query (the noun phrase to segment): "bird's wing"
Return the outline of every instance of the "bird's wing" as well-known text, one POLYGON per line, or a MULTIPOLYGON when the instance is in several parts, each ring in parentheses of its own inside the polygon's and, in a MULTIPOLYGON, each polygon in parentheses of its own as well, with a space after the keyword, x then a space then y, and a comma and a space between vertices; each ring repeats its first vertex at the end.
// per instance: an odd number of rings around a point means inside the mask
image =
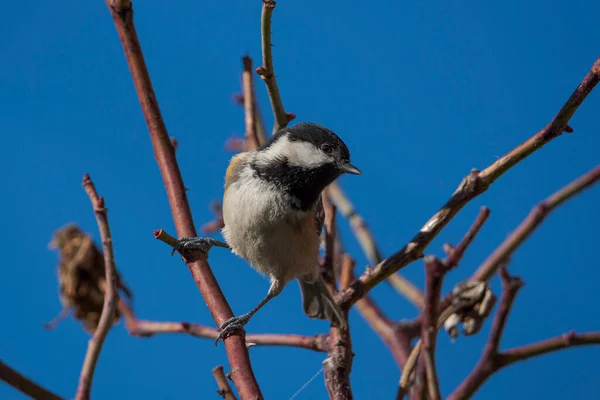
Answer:
POLYGON ((321 195, 320 195, 314 207, 313 208, 313 213, 315 221, 317 234, 318 235, 320 236, 324 225, 325 217, 325 212, 321 195))

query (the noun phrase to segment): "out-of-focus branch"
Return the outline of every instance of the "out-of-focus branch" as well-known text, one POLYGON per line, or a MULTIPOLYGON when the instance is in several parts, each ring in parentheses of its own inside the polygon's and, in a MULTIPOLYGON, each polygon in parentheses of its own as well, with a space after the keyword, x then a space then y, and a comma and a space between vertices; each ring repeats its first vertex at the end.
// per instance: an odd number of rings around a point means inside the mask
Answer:
POLYGON ((277 3, 272 0, 263 0, 261 20, 262 48, 262 61, 263 65, 257 68, 256 72, 260 75, 266 86, 271 104, 275 120, 273 133, 285 127, 296 116, 286 113, 279 91, 274 71, 272 54, 271 31, 271 19, 273 11, 277 3))
POLYGON ((223 399, 228 400, 237 400, 228 382, 223 369, 223 365, 219 365, 212 370, 212 373, 217 383, 218 387, 217 394, 219 394, 223 399))
POLYGON ((5 382, 19 391, 36 400, 63 400, 63 398, 48 390, 18 372, 0 360, 0 380, 5 382))
POLYGON ((535 135, 502 157, 482 171, 474 170, 466 176, 446 204, 426 223, 412 240, 399 251, 380 263, 376 267, 364 274, 346 290, 340 299, 341 303, 347 307, 355 302, 368 291, 400 269, 421 257, 424 250, 429 244, 458 212, 470 201, 487 190, 490 185, 507 171, 524 159, 564 132, 571 129, 567 124, 577 109, 600 80, 600 58, 595 61, 589 72, 552 121, 535 135))
POLYGON ((257 133, 256 111, 255 106, 256 102, 254 96, 253 81, 252 60, 249 56, 245 56, 242 58, 243 64, 242 80, 243 88, 244 109, 245 117, 245 124, 246 130, 245 134, 247 146, 248 149, 255 149, 261 144, 257 133))
POLYGON ((517 362, 526 360, 530 358, 546 354, 560 350, 578 346, 591 345, 600 345, 600 332, 578 333, 572 331, 561 335, 537 342, 517 347, 501 352, 497 357, 499 368, 507 366, 517 362))
MULTIPOLYGON (((330 399, 335 400, 349 400, 353 399, 352 389, 350 383, 350 375, 352 367, 353 357, 350 329, 344 330, 332 327, 330 337, 332 347, 327 358, 322 362, 325 378, 325 383, 330 399)), ((349 282, 354 266, 354 262, 351 257, 346 256, 343 261, 340 276, 340 287, 343 291, 349 282)), ((345 311, 347 321, 347 311, 345 311)))
MULTIPOLYGON (((444 246, 449 257, 442 262, 444 268, 444 274, 459 263, 465 252, 474 239, 489 216, 490 210, 486 207, 482 207, 476 219, 470 227, 459 243, 455 248, 448 244, 444 246)), ((420 338, 412 349, 408 348, 409 356, 405 358, 397 395, 397 399, 402 399, 409 390, 414 369, 416 365, 421 349, 422 338, 420 338)), ((450 306, 440 313, 443 308, 437 305, 435 329, 436 333, 441 328, 446 320, 454 311, 450 306)), ((426 316, 424 312, 413 323, 414 326, 421 326, 422 331, 426 316)), ((435 281, 431 280, 426 276, 426 282, 435 283, 434 287, 437 287, 437 276, 435 281)), ((435 258, 433 265, 439 267, 440 262, 435 258)), ((417 335, 408 338, 409 345, 411 339, 417 335)), ((415 394, 420 398, 422 392, 415 394)), ((425 380, 421 379, 421 383, 425 380)), ((429 321, 429 326, 432 326, 429 321)))
POLYGON ((458 245, 452 249, 449 253, 445 263, 449 269, 453 268, 458 265, 465 252, 488 218, 491 212, 489 208, 482 206, 476 219, 458 245))
MULTIPOLYGON (((389 319, 371 297, 367 295, 360 299, 355 305, 357 310, 365 320, 373 329, 390 350, 394 359, 401 369, 408 358, 411 348, 411 340, 418 331, 413 325, 404 323, 397 323, 389 319)), ((345 287, 355 279, 354 272, 354 261, 351 256, 346 255, 342 267, 342 271, 340 279, 340 286, 345 287)))
POLYGON ((117 306, 118 293, 117 291, 116 270, 112 242, 106 209, 103 197, 99 197, 93 183, 87 173, 83 178, 83 187, 90 199, 96 218, 99 229, 103 247, 104 265, 105 270, 106 286, 104 293, 104 301, 101 316, 97 327, 92 337, 89 341, 87 350, 81 371, 76 396, 76 400, 86 400, 90 398, 90 392, 95 370, 100 353, 108 332, 112 325, 117 306))
MULTIPOLYGON (((194 337, 205 338, 215 340, 218 335, 218 331, 214 328, 198 324, 183 322, 171 322, 139 320, 129 305, 122 300, 119 304, 119 308, 124 317, 127 329, 131 335, 142 337, 150 337, 156 334, 187 334, 194 337)), ((331 343, 329 339, 329 334, 322 334, 311 336, 306 336, 291 334, 251 334, 246 336, 246 342, 248 347, 253 346, 282 346, 302 348, 320 352, 328 352, 331 348, 331 343)))
POLYGON ((428 394, 429 400, 439 400, 441 397, 435 363, 435 353, 437 330, 436 328, 439 311, 439 303, 443 280, 447 267, 434 256, 427 256, 424 260, 426 275, 425 306, 423 310, 423 320, 421 336, 422 344, 421 355, 419 387, 428 394))
POLYGON ((564 202, 597 182, 600 178, 600 166, 598 166, 561 189, 537 205, 515 231, 509 235, 505 241, 489 256, 477 270, 472 277, 472 279, 481 281, 489 279, 499 267, 529 236, 544 220, 549 213, 564 202))
MULTIPOLYGON (((383 258, 372 233, 369 229, 364 219, 357 211, 338 183, 335 182, 328 186, 326 193, 336 205, 344 217, 348 219, 353 232, 359 243, 370 264, 375 265, 379 264, 383 258)), ((412 302, 417 308, 422 309, 424 303, 422 291, 400 274, 393 274, 388 277, 389 282, 395 290, 412 302)))
POLYGON ((502 296, 499 307, 494 319, 489 337, 480 359, 470 374, 448 398, 448 400, 459 400, 471 398, 477 390, 499 367, 497 360, 499 344, 506 324, 507 319, 518 291, 524 285, 519 277, 510 277, 505 268, 502 268, 500 274, 502 282, 503 290, 502 296))
MULTIPOLYGON (((110 0, 106 1, 125 53, 152 142, 156 159, 164 182, 175 226, 179 237, 192 237, 197 236, 187 197, 186 191, 171 142, 159 108, 142 52, 133 21, 133 11, 130 3, 126 4, 110 0)), ((215 278, 208 263, 206 254, 196 252, 186 257, 186 263, 215 321, 219 325, 234 315, 215 278)), ((261 392, 253 372, 247 348, 245 344, 244 331, 239 331, 227 337, 224 341, 231 370, 236 372, 231 376, 238 392, 242 399, 262 398, 261 392)))
POLYGON ((325 245, 324 258, 322 263, 321 274, 323 278, 332 291, 332 292, 336 292, 336 278, 334 270, 335 247, 337 230, 336 221, 337 208, 335 204, 331 203, 325 194, 322 199, 325 216, 325 245))

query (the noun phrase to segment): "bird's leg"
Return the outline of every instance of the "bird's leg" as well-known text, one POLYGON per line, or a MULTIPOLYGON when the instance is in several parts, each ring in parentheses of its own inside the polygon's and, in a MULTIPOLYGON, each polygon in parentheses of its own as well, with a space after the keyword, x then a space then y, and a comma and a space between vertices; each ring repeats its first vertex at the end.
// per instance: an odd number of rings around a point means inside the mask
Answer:
POLYGON ((227 337, 231 333, 237 330, 243 329, 243 328, 249 321, 253 315, 273 298, 280 294, 284 286, 283 282, 279 280, 273 280, 266 296, 257 306, 247 313, 237 317, 235 316, 222 323, 219 328, 219 334, 214 344, 217 345, 219 341, 227 337))
POLYGON ((199 250, 206 253, 214 246, 226 248, 230 248, 230 246, 226 243, 215 239, 202 237, 193 237, 191 238, 182 238, 178 239, 177 244, 173 248, 172 255, 177 251, 182 254, 186 251, 193 250, 199 250))

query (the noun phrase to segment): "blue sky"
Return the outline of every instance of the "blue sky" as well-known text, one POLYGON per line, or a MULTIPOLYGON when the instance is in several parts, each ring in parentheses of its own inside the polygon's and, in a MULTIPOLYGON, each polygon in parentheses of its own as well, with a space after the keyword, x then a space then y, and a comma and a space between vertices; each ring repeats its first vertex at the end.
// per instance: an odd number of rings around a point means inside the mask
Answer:
MULTIPOLYGON (((399 249, 446 200, 470 168, 483 168, 545 126, 563 104, 598 56, 596 16, 600 8, 588 2, 440 2, 436 3, 379 1, 376 6, 351 7, 347 1, 279 1, 273 17, 274 63, 286 111, 330 127, 345 140, 363 176, 343 178, 341 183, 369 224, 386 256, 399 249)), ((80 183, 83 173, 89 172, 108 205, 118 267, 135 293, 137 314, 144 319, 213 323, 209 313, 184 264, 151 236, 155 228, 174 230, 167 201, 140 108, 120 44, 104 1, 31 2, 6 2, 0 29, 0 83, 3 178, 1 247, 3 256, 0 301, 4 304, 0 337, 0 359, 67 398, 74 394, 88 336, 70 319, 50 333, 41 326, 59 311, 55 268, 58 257, 46 248, 54 230, 73 220, 98 239, 93 211, 80 183)), ((222 195, 223 176, 229 157, 223 142, 244 132, 243 111, 230 100, 240 89, 241 56, 248 52, 260 64, 260 1, 247 2, 135 2, 135 21, 168 131, 179 140, 178 157, 197 226, 212 218, 208 203, 222 195)), ((597 186, 558 209, 513 258, 510 270, 526 281, 508 324, 502 348, 523 344, 573 330, 599 330, 595 297, 600 271, 592 250, 597 247, 600 191, 597 186)), ((491 217, 460 266, 447 278, 445 290, 468 276, 541 199, 598 164, 600 94, 592 93, 571 122, 575 133, 558 138, 498 180, 489 191, 466 207, 427 250, 440 256, 443 242, 457 242, 484 204, 492 209, 491 217)), ((129 336, 121 323, 110 333, 100 360, 93 388, 94 398, 216 398, 211 368, 226 361, 224 347, 215 348, 210 341, 175 335, 142 339, 129 336)), ((598 393, 600 347, 586 347, 562 352, 516 365, 494 376, 475 398, 587 398, 598 393)), ((399 372, 385 346, 354 310, 351 315, 355 354, 352 382, 357 399, 387 399, 395 394, 399 372)), ((253 348, 251 352, 255 372, 267 399, 287 399, 318 370, 325 354, 290 348, 253 348)), ((269 283, 228 252, 215 249, 210 262, 235 313, 244 312, 264 295, 269 283)), ((297 284, 291 284, 250 322, 247 331, 313 334, 327 330, 326 322, 310 320, 302 314, 297 284)), ((479 335, 451 342, 442 334, 439 340, 439 371, 443 394, 449 394, 474 366, 489 331, 489 322, 479 335)), ((416 310, 384 283, 374 291, 374 297, 391 317, 398 319, 416 317, 416 310)), ((313 382, 297 399, 326 397, 322 376, 313 382)), ((367 262, 344 224, 344 241, 362 269, 367 262)), ((424 279, 422 263, 415 263, 402 271, 420 286, 424 279)), ((24 398, 5 385, 0 385, 0 399, 24 398)), ((262 83, 257 91, 263 111, 270 110, 262 83)))

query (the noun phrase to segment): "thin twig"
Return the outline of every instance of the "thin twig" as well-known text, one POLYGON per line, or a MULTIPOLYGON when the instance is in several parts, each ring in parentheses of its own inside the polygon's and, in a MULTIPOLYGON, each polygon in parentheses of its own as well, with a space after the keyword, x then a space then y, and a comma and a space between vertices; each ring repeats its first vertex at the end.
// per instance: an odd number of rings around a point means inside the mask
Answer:
POLYGON ((3 381, 19 391, 36 400, 63 400, 63 398, 48 390, 18 372, 0 360, 0 381, 3 381))
POLYGON ((242 59, 243 63, 242 81, 243 87, 244 110, 245 116, 245 124, 246 130, 245 135, 248 149, 255 149, 261 144, 257 132, 256 114, 253 84, 252 59, 248 56, 244 56, 242 59))
POLYGON ((442 208, 426 223, 412 240, 399 251, 379 264, 368 273, 363 274, 340 298, 340 302, 346 307, 354 303, 362 296, 378 284, 402 268, 421 257, 424 250, 429 244, 459 211, 470 201, 485 191, 496 180, 511 168, 565 131, 571 129, 567 124, 577 109, 600 80, 600 58, 595 61, 589 72, 559 112, 549 124, 532 137, 502 157, 482 171, 474 170, 465 177, 455 192, 442 208))
POLYGON ((482 206, 476 219, 465 235, 456 247, 452 249, 445 262, 448 268, 453 268, 458 265, 463 256, 465 252, 488 218, 491 212, 489 208, 482 206))
POLYGON ((237 400, 233 392, 225 375, 222 364, 217 366, 217 367, 213 368, 212 373, 217 383, 218 387, 217 394, 219 394, 223 399, 228 400, 237 400))
POLYGON ((489 279, 499 267, 529 236, 544 220, 548 214, 564 202, 597 182, 600 178, 600 166, 598 166, 561 189, 537 205, 530 213, 527 217, 483 263, 473 275, 471 279, 481 281, 489 279))
MULTIPOLYGON (((362 216, 357 211, 338 183, 335 182, 328 186, 326 192, 333 202, 339 209, 342 215, 349 221, 351 228, 370 264, 374 266, 378 264, 384 259, 377 245, 373 235, 362 216)), ((394 274, 387 278, 389 282, 396 291, 414 304, 417 308, 422 309, 424 303, 422 291, 400 274, 394 274)))
POLYGON ((426 385, 429 400, 437 400, 441 399, 438 379, 435 364, 435 352, 437 331, 436 326, 439 310, 439 303, 443 280, 446 270, 445 266, 434 256, 427 256, 424 260, 426 275, 425 306, 423 310, 423 320, 421 338, 423 345, 421 351, 421 360, 422 364, 420 385, 426 385))
POLYGON ((72 310, 70 307, 63 307, 61 311, 54 317, 51 320, 44 324, 44 328, 48 330, 52 330, 56 328, 60 323, 68 317, 72 310))
POLYGON ((538 356, 543 355, 560 350, 578 346, 591 345, 600 345, 600 332, 577 333, 572 331, 552 338, 506 350, 498 354, 497 361, 500 368, 505 367, 514 363, 538 356))
POLYGON ((89 175, 85 174, 83 178, 83 187, 89 196, 96 218, 103 246, 103 250, 106 285, 104 296, 104 301, 101 316, 97 327, 91 339, 89 340, 88 347, 81 371, 76 396, 76 400, 86 400, 90 398, 90 393, 95 370, 102 346, 112 325, 117 306, 118 295, 116 277, 116 270, 110 230, 108 222, 107 211, 104 204, 104 197, 99 197, 89 175))
POLYGON ((322 198, 325 215, 325 244, 324 259, 322 263, 321 274, 323 278, 332 291, 332 293, 338 292, 335 284, 336 280, 334 269, 335 250, 336 234, 337 230, 336 225, 337 206, 329 201, 326 195, 322 198))
MULTIPOLYGON (((159 108, 142 52, 133 21, 133 11, 130 4, 119 4, 110 0, 106 1, 125 53, 152 142, 156 159, 164 182, 175 226, 179 237, 192 237, 197 236, 183 181, 171 142, 159 108)), ((233 313, 212 272, 205 253, 195 252, 186 258, 186 263, 217 325, 233 317, 233 313)), ((239 331, 227 337, 224 342, 231 370, 236 371, 232 378, 240 396, 244 399, 262 398, 261 392, 253 372, 244 337, 245 331, 239 331)))
POLYGON ((323 366, 325 378, 325 384, 331 400, 349 400, 353 399, 352 389, 350 383, 350 375, 352 367, 353 356, 351 338, 348 330, 343 331, 337 328, 331 327, 331 333, 332 349, 329 353, 329 355, 323 362, 323 366))
POLYGON ((524 285, 519 277, 510 277, 505 268, 502 268, 500 273, 503 289, 502 296, 498 310, 494 318, 488 340, 481 357, 477 364, 468 376, 448 398, 448 400, 459 400, 471 398, 481 385, 499 368, 497 360, 499 344, 503 334, 507 319, 512 307, 515 298, 519 290, 524 285))
MULTIPOLYGON (((205 338, 215 340, 218 335, 218 331, 214 328, 203 325, 185 322, 171 322, 142 320, 138 319, 130 306, 122 300, 119 304, 119 309, 123 315, 126 323, 126 328, 131 335, 142 337, 151 337, 157 334, 187 334, 193 337, 205 338)), ((331 344, 329 338, 329 334, 320 334, 312 336, 306 336, 291 334, 250 334, 246 336, 247 346, 284 346, 301 348, 321 352, 328 352, 331 348, 331 344)))
POLYGON ((277 3, 272 0, 263 0, 261 20, 262 48, 262 59, 263 65, 257 68, 256 72, 260 75, 266 86, 271 104, 275 120, 273 133, 287 126, 292 117, 286 113, 282 102, 275 76, 274 71, 272 54, 271 31, 271 19, 273 11, 277 3))

